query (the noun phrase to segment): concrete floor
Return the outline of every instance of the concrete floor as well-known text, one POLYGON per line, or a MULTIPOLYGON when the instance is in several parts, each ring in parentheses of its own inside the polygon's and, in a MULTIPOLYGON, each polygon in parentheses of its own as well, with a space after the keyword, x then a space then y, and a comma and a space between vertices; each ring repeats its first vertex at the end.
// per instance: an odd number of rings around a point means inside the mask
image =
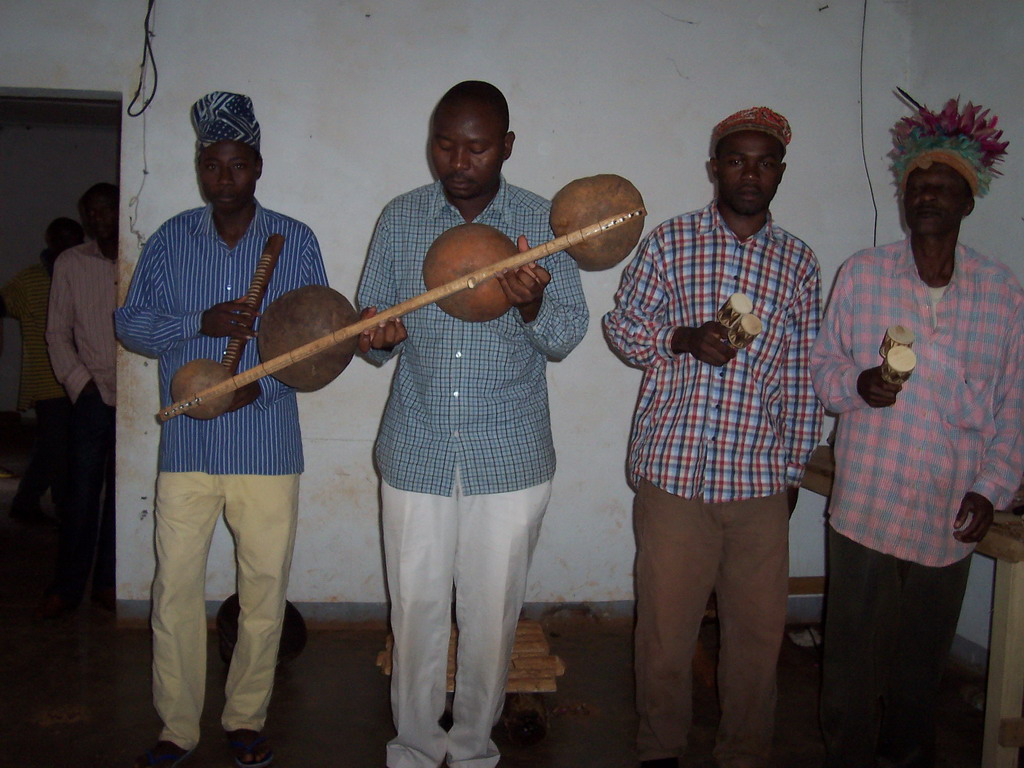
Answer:
MULTIPOLYGON (((52 571, 56 531, 53 526, 20 524, 8 519, 7 508, 18 481, 0 478, 0 649, 6 671, 0 691, 0 768, 112 768, 130 766, 133 758, 152 744, 160 727, 150 700, 150 643, 147 629, 119 626, 114 616, 89 603, 74 614, 43 623, 32 616, 52 571)), ((279 670, 267 728, 277 756, 275 765, 308 768, 383 768, 384 743, 393 735, 388 698, 388 681, 373 664, 386 634, 383 625, 312 629, 302 654, 279 670)), ((546 695, 548 735, 532 747, 512 744, 500 724, 495 730, 504 768, 629 768, 636 765, 631 745, 636 721, 632 703, 631 622, 567 608, 543 617, 552 652, 564 660, 567 670, 556 693, 546 695)), ((823 748, 816 724, 819 650, 786 640, 781 656, 774 768, 818 768, 823 748)), ((965 701, 984 684, 977 672, 951 668, 941 697, 940 768, 964 768, 980 764, 982 713, 965 701)), ((217 653, 216 637, 211 633, 203 740, 185 766, 232 766, 218 723, 226 670, 217 653)), ((718 712, 714 690, 698 684, 691 746, 683 767, 708 766, 718 712)), ((0 429, 0 465, 16 470, 24 468, 28 433, 9 425, 0 429)), ((704 640, 714 648, 715 628, 707 626, 704 640)))

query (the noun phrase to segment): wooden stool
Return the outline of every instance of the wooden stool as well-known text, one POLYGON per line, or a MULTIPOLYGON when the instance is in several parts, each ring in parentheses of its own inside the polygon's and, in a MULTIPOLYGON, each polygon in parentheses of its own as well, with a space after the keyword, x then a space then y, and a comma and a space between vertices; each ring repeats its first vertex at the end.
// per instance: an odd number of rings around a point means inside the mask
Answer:
MULTIPOLYGON (((502 719, 512 741, 521 744, 531 744, 540 741, 547 732, 546 708, 543 700, 538 694, 556 692, 556 678, 564 674, 565 666, 559 656, 551 655, 549 645, 540 622, 521 618, 517 625, 506 687, 506 701, 502 719)), ((454 692, 458 633, 457 627, 453 623, 448 652, 447 679, 447 692, 454 692)), ((392 666, 393 636, 389 633, 383 650, 377 654, 376 664, 384 675, 391 675, 392 666)))

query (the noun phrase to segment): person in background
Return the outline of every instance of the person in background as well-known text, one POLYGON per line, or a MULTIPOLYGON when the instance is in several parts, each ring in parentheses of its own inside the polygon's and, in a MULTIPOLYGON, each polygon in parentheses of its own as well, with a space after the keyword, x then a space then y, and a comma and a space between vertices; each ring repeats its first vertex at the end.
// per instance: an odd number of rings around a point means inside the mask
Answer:
POLYGON ((50 288, 55 261, 62 252, 84 242, 83 227, 73 219, 62 217, 51 221, 45 231, 46 248, 40 253, 40 263, 24 268, 0 288, 0 318, 9 317, 19 320, 21 335, 21 363, 17 411, 35 410, 36 419, 35 439, 29 463, 21 478, 9 511, 10 517, 28 522, 49 521, 40 506, 40 500, 49 488, 54 507, 59 510, 65 502, 72 403, 64 388, 56 379, 50 361, 45 338, 50 288))
POLYGON ((59 541, 55 577, 36 613, 46 620, 77 608, 91 579, 91 600, 110 612, 115 610, 115 498, 114 461, 116 389, 116 344, 113 321, 117 287, 118 231, 118 187, 101 182, 87 189, 79 203, 87 234, 94 238, 61 254, 55 264, 49 302, 46 339, 54 373, 72 401, 67 494, 60 508, 59 541))

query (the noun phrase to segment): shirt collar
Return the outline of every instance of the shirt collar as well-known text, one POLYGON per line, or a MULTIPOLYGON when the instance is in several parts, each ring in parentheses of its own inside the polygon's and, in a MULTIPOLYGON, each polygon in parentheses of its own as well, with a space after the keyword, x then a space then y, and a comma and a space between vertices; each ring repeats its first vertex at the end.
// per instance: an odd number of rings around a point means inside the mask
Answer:
MULTIPOLYGON (((481 213, 474 221, 482 224, 488 220, 495 221, 500 221, 504 219, 507 206, 508 194, 508 186, 502 174, 499 178, 499 187, 495 196, 481 213)), ((433 186, 433 192, 434 196, 431 205, 432 217, 436 219, 449 210, 461 219, 461 213, 446 198, 441 180, 436 180, 433 186)))
POLYGON ((84 246, 80 252, 84 255, 99 259, 113 263, 114 260, 110 260, 105 257, 101 251, 98 242, 95 240, 88 240, 82 245, 84 246))
MULTIPOLYGON (((212 216, 212 205, 207 204, 190 234, 196 237, 205 237, 220 241, 220 236, 216 229, 212 216)), ((255 206, 255 212, 254 217, 242 239, 246 239, 253 236, 260 238, 263 243, 269 235, 269 231, 264 210, 257 200, 254 200, 255 206)))
MULTIPOLYGON (((738 240, 737 236, 732 231, 719 211, 716 197, 701 212, 697 231, 701 234, 706 234, 718 230, 728 233, 733 238, 738 240)), ((781 236, 774 230, 772 214, 768 211, 766 217, 766 221, 762 228, 748 239, 750 240, 781 241, 781 236)))
MULTIPOLYGON (((895 261, 894 275, 900 276, 909 275, 923 283, 917 271, 917 267, 913 257, 911 240, 908 236, 904 241, 895 261)), ((959 276, 967 274, 971 271, 972 262, 967 248, 962 244, 958 242, 956 248, 953 274, 948 285, 952 287, 958 280, 959 276)))

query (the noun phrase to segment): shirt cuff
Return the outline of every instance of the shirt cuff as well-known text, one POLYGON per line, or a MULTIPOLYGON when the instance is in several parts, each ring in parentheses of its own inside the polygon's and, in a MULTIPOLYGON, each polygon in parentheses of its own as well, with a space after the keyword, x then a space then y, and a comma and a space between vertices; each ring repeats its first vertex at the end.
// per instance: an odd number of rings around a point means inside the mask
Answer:
POLYGON ((188 313, 183 316, 181 322, 181 339, 189 339, 200 335, 201 331, 202 317, 205 311, 198 311, 200 312, 188 313))
POLYGON ((664 359, 676 359, 683 356, 672 351, 672 340, 675 332, 679 326, 669 326, 657 333, 654 339, 654 346, 656 355, 664 359))
POLYGON ((529 330, 538 335, 542 335, 551 322, 550 318, 555 312, 551 305, 552 301, 547 297, 543 297, 536 317, 530 323, 523 320, 522 316, 517 307, 513 306, 511 309, 518 324, 524 328, 529 330))
POLYGON ((805 467, 800 465, 791 464, 787 464, 785 473, 785 477, 788 487, 799 487, 802 483, 805 472, 805 467))
POLYGON ((970 488, 970 491, 978 494, 989 500, 993 505, 994 509, 998 510, 1003 509, 1009 505, 1013 494, 1016 489, 1007 490, 993 478, 979 477, 974 486, 970 488))
POLYGON ((842 383, 845 390, 842 394, 842 399, 848 402, 853 402, 853 408, 867 405, 858 392, 857 387, 857 382, 862 371, 858 369, 856 365, 852 365, 850 370, 842 379, 842 383))

